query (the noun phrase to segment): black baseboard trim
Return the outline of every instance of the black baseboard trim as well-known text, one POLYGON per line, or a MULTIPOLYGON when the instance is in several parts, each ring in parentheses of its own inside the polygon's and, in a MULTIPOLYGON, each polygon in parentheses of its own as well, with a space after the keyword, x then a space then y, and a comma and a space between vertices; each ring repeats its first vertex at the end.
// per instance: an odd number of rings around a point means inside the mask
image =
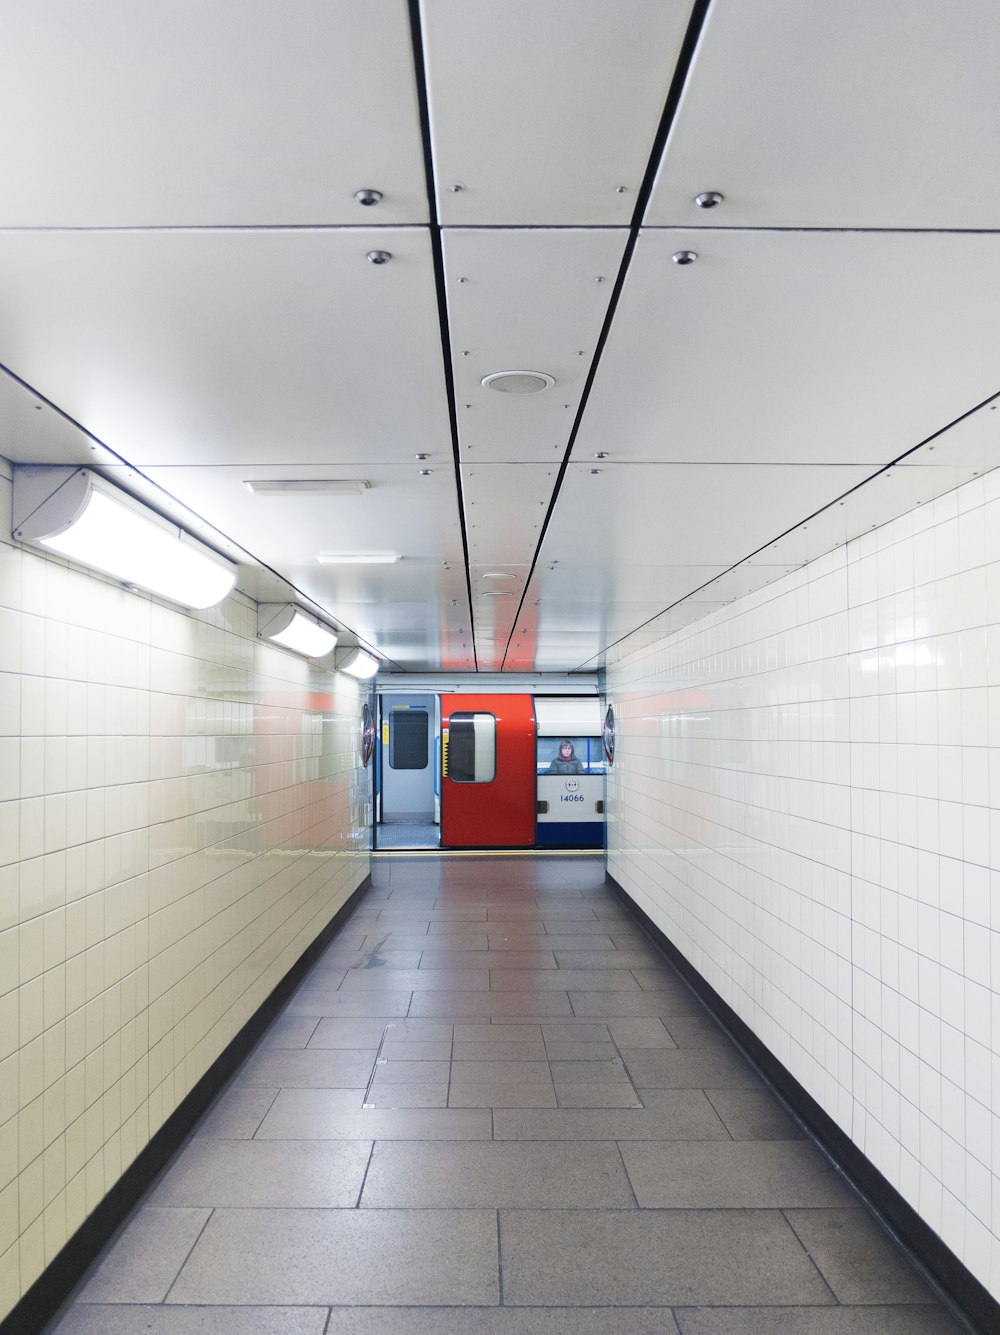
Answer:
POLYGON ((0 1324, 0 1335, 37 1335, 58 1312, 75 1287, 219 1093, 281 1010, 312 965, 345 923, 372 884, 369 874, 274 988, 270 994, 142 1150, 122 1176, 0 1324))
POLYGON ((989 1335, 1000 1330, 1000 1305, 829 1115, 784 1066, 608 872, 605 879, 644 932, 664 954, 696 996, 757 1069, 765 1081, 892 1236, 898 1241, 955 1317, 975 1335, 989 1335))

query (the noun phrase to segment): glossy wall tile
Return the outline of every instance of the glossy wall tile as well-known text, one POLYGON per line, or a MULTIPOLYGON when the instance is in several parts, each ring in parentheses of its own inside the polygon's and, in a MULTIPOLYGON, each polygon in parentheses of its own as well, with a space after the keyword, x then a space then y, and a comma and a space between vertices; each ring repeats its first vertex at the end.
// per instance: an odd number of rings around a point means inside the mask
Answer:
POLYGON ((607 692, 618 719, 618 755, 609 779, 609 871, 982 1282, 1000 1297, 1000 471, 995 471, 864 536, 671 636, 625 640, 607 665, 607 692))
POLYGON ((359 684, 256 641, 256 606, 241 594, 204 613, 187 614, 59 561, 10 545, 10 468, 0 460, 0 1318, 18 1300, 369 870, 370 774, 359 766, 359 684))

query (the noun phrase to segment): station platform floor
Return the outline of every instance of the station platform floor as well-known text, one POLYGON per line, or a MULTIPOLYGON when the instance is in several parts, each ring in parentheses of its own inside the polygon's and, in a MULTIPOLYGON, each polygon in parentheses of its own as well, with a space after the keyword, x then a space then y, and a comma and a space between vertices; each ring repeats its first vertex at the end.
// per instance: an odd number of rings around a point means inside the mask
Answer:
POLYGON ((721 1031, 605 884, 602 856, 388 855, 375 859, 372 888, 266 1034, 48 1330, 64 1335, 735 1335, 957 1335, 961 1328, 721 1031))

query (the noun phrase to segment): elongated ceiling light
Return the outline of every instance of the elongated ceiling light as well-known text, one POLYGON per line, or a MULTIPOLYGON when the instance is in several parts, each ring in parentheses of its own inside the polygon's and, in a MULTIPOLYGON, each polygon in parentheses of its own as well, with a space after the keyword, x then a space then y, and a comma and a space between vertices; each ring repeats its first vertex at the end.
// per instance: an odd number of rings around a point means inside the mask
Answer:
POLYGON ((238 568, 196 539, 88 469, 56 466, 16 468, 14 480, 13 535, 19 541, 38 546, 191 609, 203 609, 221 602, 234 588, 238 568))
POLYGON ((398 553, 387 551, 364 551, 344 552, 320 551, 317 555, 317 561, 321 564, 394 564, 399 562, 401 558, 398 553))
POLYGON ((293 604, 271 604, 265 603, 258 606, 258 637, 268 640, 309 658, 319 658, 325 656, 336 646, 337 635, 331 628, 293 604))
POLYGON ((363 651, 358 649, 356 653, 342 665, 342 671, 361 679, 366 679, 375 675, 379 666, 379 660, 363 651))

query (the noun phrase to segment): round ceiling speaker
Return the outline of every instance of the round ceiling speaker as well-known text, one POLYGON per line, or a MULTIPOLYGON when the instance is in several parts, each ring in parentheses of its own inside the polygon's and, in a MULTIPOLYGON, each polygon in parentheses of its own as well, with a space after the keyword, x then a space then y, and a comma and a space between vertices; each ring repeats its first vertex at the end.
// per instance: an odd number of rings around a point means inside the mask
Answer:
POLYGON ((507 394, 525 395, 538 393, 554 385, 555 381, 553 377, 542 372, 527 370, 507 370, 488 375, 480 381, 484 388, 507 394))

